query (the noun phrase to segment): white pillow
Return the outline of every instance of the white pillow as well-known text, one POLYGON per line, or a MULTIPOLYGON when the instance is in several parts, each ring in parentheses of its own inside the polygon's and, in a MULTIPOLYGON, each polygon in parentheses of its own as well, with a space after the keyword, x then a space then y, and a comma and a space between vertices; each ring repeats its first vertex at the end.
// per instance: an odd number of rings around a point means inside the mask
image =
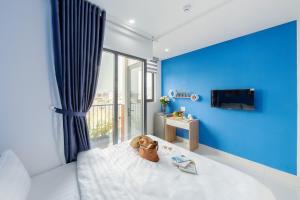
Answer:
POLYGON ((31 179, 28 173, 21 162, 13 151, 9 150, 7 150, 0 155, 0 199, 7 200, 26 200, 28 194, 30 189, 31 183, 31 179))

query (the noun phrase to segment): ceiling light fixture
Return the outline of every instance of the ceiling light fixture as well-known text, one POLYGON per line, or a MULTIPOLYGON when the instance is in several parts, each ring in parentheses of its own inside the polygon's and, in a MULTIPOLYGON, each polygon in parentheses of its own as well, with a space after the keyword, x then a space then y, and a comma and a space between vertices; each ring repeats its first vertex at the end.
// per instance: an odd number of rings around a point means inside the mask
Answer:
POLYGON ((183 6, 183 11, 186 13, 190 12, 192 7, 191 4, 187 4, 183 6))
POLYGON ((128 22, 131 24, 134 24, 135 22, 135 20, 134 19, 130 19, 128 22))
POLYGON ((165 52, 169 52, 169 49, 167 48, 164 49, 165 52))

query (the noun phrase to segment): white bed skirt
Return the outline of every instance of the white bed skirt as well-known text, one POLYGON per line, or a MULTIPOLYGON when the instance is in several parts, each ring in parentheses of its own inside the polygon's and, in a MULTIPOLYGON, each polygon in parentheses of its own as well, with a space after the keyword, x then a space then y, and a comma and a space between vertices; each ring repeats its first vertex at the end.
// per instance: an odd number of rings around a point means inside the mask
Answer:
POLYGON ((159 142, 159 152, 160 161, 156 163, 142 159, 135 150, 131 148, 127 142, 101 150, 96 148, 79 154, 77 164, 79 186, 80 190, 81 200, 168 200, 195 200, 274 200, 275 198, 269 189, 253 178, 245 174, 227 166, 214 161, 176 146, 153 136, 153 138, 159 142), (194 160, 197 167, 198 175, 194 175, 182 172, 172 165, 170 158, 171 155, 182 154, 194 160), (165 145, 171 147, 171 151, 162 147, 165 145))

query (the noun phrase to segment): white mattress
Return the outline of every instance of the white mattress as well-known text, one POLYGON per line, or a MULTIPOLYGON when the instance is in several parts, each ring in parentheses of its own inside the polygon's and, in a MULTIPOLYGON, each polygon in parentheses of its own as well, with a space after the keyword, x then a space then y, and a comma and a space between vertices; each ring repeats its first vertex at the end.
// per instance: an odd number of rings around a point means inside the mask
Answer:
POLYGON ((227 166, 216 162, 197 154, 188 151, 153 136, 157 140, 160 146, 158 153, 160 158, 159 162, 155 163, 142 159, 135 150, 127 142, 107 148, 103 150, 98 149, 82 152, 78 155, 77 167, 78 171, 78 179, 81 197, 81 200, 135 200, 139 199, 146 200, 191 200, 195 199, 208 200, 274 200, 275 198, 269 189, 251 177, 227 166), (188 174, 180 171, 172 165, 170 157, 175 154, 182 154, 194 160, 197 166, 198 171, 198 175, 188 174), (172 148, 172 151, 166 150, 163 146, 165 145, 172 148))
POLYGON ((27 199, 30 200, 78 200, 80 199, 77 180, 77 176, 76 163, 71 163, 54 169, 39 175, 32 177, 32 182, 31 189, 29 195, 27 199))

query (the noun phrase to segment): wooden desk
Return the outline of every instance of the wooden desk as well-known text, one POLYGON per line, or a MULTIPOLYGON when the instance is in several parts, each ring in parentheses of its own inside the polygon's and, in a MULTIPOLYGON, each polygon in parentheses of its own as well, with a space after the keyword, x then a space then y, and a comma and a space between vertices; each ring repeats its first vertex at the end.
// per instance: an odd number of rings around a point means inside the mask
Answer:
POLYGON ((176 128, 181 128, 187 130, 188 130, 189 134, 188 144, 187 148, 192 151, 193 150, 194 150, 199 147, 198 141, 199 143, 199 120, 186 120, 178 118, 171 117, 167 117, 166 119, 165 130, 165 139, 170 142, 174 142, 172 141, 176 140, 176 128))

